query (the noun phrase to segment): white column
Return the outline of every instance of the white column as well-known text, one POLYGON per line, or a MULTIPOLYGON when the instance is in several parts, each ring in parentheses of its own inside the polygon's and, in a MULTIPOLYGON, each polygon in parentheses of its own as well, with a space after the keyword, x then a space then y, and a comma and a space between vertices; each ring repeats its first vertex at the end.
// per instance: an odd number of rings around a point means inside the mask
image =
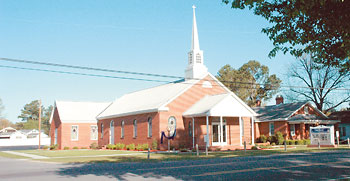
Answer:
POLYGON ((207 114, 206 119, 206 125, 207 133, 207 137, 208 141, 207 139, 208 143, 207 141, 207 146, 209 146, 209 139, 210 141, 209 136, 209 118, 207 114))
POLYGON ((242 124, 241 126, 242 122, 242 119, 240 115, 239 119, 239 123, 240 135, 239 133, 240 137, 240 146, 243 146, 242 141, 242 135, 243 137, 242 132, 242 124))
POLYGON ((255 145, 254 140, 255 140, 254 135, 254 124, 255 126, 254 121, 254 117, 251 117, 251 123, 252 121, 251 125, 252 123, 252 129, 251 127, 252 133, 252 145, 255 145))
POLYGON ((194 125, 195 127, 194 122, 194 117, 192 117, 192 133, 193 141, 192 139, 193 143, 193 149, 195 146, 195 133, 194 130, 195 132, 194 125))
POLYGON ((223 120, 221 115, 220 117, 220 143, 222 146, 223 142, 223 120))

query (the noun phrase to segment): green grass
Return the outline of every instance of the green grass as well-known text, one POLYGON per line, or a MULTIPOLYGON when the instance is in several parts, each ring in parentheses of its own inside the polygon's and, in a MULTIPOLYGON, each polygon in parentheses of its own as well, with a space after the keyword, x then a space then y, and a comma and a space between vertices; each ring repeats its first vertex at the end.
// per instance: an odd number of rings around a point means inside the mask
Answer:
MULTIPOLYGON (((242 150, 230 151, 209 152, 208 156, 205 155, 205 153, 201 152, 198 158, 195 153, 157 153, 151 154, 151 159, 147 161, 147 155, 144 151, 143 154, 134 154, 132 153, 142 153, 142 152, 128 151, 106 150, 58 150, 54 151, 44 150, 31 150, 17 151, 20 152, 38 155, 42 156, 51 157, 49 159, 45 159, 41 161, 68 163, 105 162, 153 162, 166 161, 189 160, 217 158, 239 157, 246 156, 259 156, 276 154, 297 153, 317 152, 321 152, 337 150, 350 150, 347 146, 342 145, 338 148, 309 148, 305 146, 301 145, 292 145, 286 149, 288 151, 284 151, 284 146, 270 150, 247 150, 246 152, 242 150), (133 155, 116 155, 118 154, 133 154, 133 155), (56 157, 66 157, 64 158, 54 158, 56 157), (87 156, 85 157, 79 157, 81 156, 87 156), (102 156, 107 155, 109 156, 102 156)), ((16 155, 6 154, 0 151, 0 156, 4 155, 6 157, 21 157, 16 155)))
POLYGON ((128 154, 137 153, 141 153, 139 152, 124 151, 116 150, 23 150, 19 151, 16 152, 19 152, 31 154, 42 156, 51 157, 66 157, 83 156, 87 156, 104 155, 123 154, 128 154))
POLYGON ((0 151, 0 157, 12 158, 17 159, 28 159, 28 157, 21 156, 12 154, 6 153, 0 151))

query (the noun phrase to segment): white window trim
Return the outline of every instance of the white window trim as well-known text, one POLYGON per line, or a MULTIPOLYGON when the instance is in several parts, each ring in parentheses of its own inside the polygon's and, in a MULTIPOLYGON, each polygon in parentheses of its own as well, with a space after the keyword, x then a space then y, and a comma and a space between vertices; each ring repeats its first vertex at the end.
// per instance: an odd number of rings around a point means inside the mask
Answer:
POLYGON ((104 130, 102 129, 104 129, 104 125, 105 124, 101 123, 101 139, 103 139, 104 130))
POLYGON ((290 127, 290 132, 291 136, 295 136, 295 124, 291 124, 290 127), (292 130, 293 127, 293 132, 292 130))
POLYGON ((124 134, 124 128, 125 122, 123 119, 121 122, 121 138, 125 138, 124 137, 125 132, 124 134))
POLYGON ((269 136, 270 136, 274 135, 275 131, 274 122, 269 122, 269 136), (273 130, 274 130, 272 135, 271 129, 271 125, 273 125, 273 130))
POLYGON ((71 128, 71 141, 78 141, 79 139, 79 126, 78 125, 72 125, 71 128), (78 127, 77 128, 77 139, 72 139, 72 130, 74 126, 78 127))
POLYGON ((137 119, 133 120, 133 129, 134 135, 133 133, 133 138, 137 138, 137 120, 135 120, 137 119))
POLYGON ((90 139, 93 140, 98 140, 98 129, 97 125, 90 125, 90 139), (95 139, 92 134, 92 133, 93 127, 95 127, 97 132, 97 135, 95 139))
POLYGON ((151 117, 149 117, 147 121, 148 129, 148 133, 147 137, 150 138, 152 137, 152 135, 153 123, 152 125, 153 121, 151 117))

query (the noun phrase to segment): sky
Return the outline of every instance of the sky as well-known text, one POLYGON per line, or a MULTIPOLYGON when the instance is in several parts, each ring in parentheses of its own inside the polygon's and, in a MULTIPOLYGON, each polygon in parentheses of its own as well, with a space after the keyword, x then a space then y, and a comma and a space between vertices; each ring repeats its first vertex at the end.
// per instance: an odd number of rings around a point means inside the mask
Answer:
MULTIPOLYGON (((275 74, 283 80, 289 64, 296 60, 292 56, 279 53, 275 58, 268 58, 268 53, 273 47, 272 43, 265 34, 261 33, 261 29, 269 26, 268 22, 261 17, 254 15, 252 11, 234 9, 218 0, 151 0, 98 0, 71 1, 67 0, 46 1, 42 0, 0 0, 0 57, 54 63, 75 65, 138 72, 179 76, 184 76, 184 72, 187 65, 187 55, 191 46, 192 16, 192 5, 196 6, 196 13, 200 47, 204 52, 204 63, 213 75, 217 75, 218 70, 224 65, 229 64, 234 68, 238 68, 250 60, 256 60, 270 68, 270 73, 275 74)), ((17 117, 24 105, 34 100, 41 99, 45 107, 53 104, 55 100, 88 101, 112 101, 124 94, 159 85, 159 82, 142 81, 72 75, 4 68, 0 67, 0 97, 5 108, 3 116, 13 122, 21 121, 17 117)), ((154 79, 160 79, 155 77, 134 76, 126 74, 81 71, 81 70, 15 63, 0 61, 0 66, 12 66, 109 75, 115 76, 154 79)), ((161 79, 171 81, 175 79, 161 79)))

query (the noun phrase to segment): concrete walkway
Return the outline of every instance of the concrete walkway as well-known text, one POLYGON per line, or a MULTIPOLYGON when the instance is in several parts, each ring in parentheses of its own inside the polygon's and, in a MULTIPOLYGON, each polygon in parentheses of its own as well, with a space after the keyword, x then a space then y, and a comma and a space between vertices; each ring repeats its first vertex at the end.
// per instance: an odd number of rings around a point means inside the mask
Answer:
POLYGON ((12 151, 1 151, 5 153, 17 155, 27 157, 34 159, 48 159, 48 157, 36 155, 31 154, 23 153, 12 151))

